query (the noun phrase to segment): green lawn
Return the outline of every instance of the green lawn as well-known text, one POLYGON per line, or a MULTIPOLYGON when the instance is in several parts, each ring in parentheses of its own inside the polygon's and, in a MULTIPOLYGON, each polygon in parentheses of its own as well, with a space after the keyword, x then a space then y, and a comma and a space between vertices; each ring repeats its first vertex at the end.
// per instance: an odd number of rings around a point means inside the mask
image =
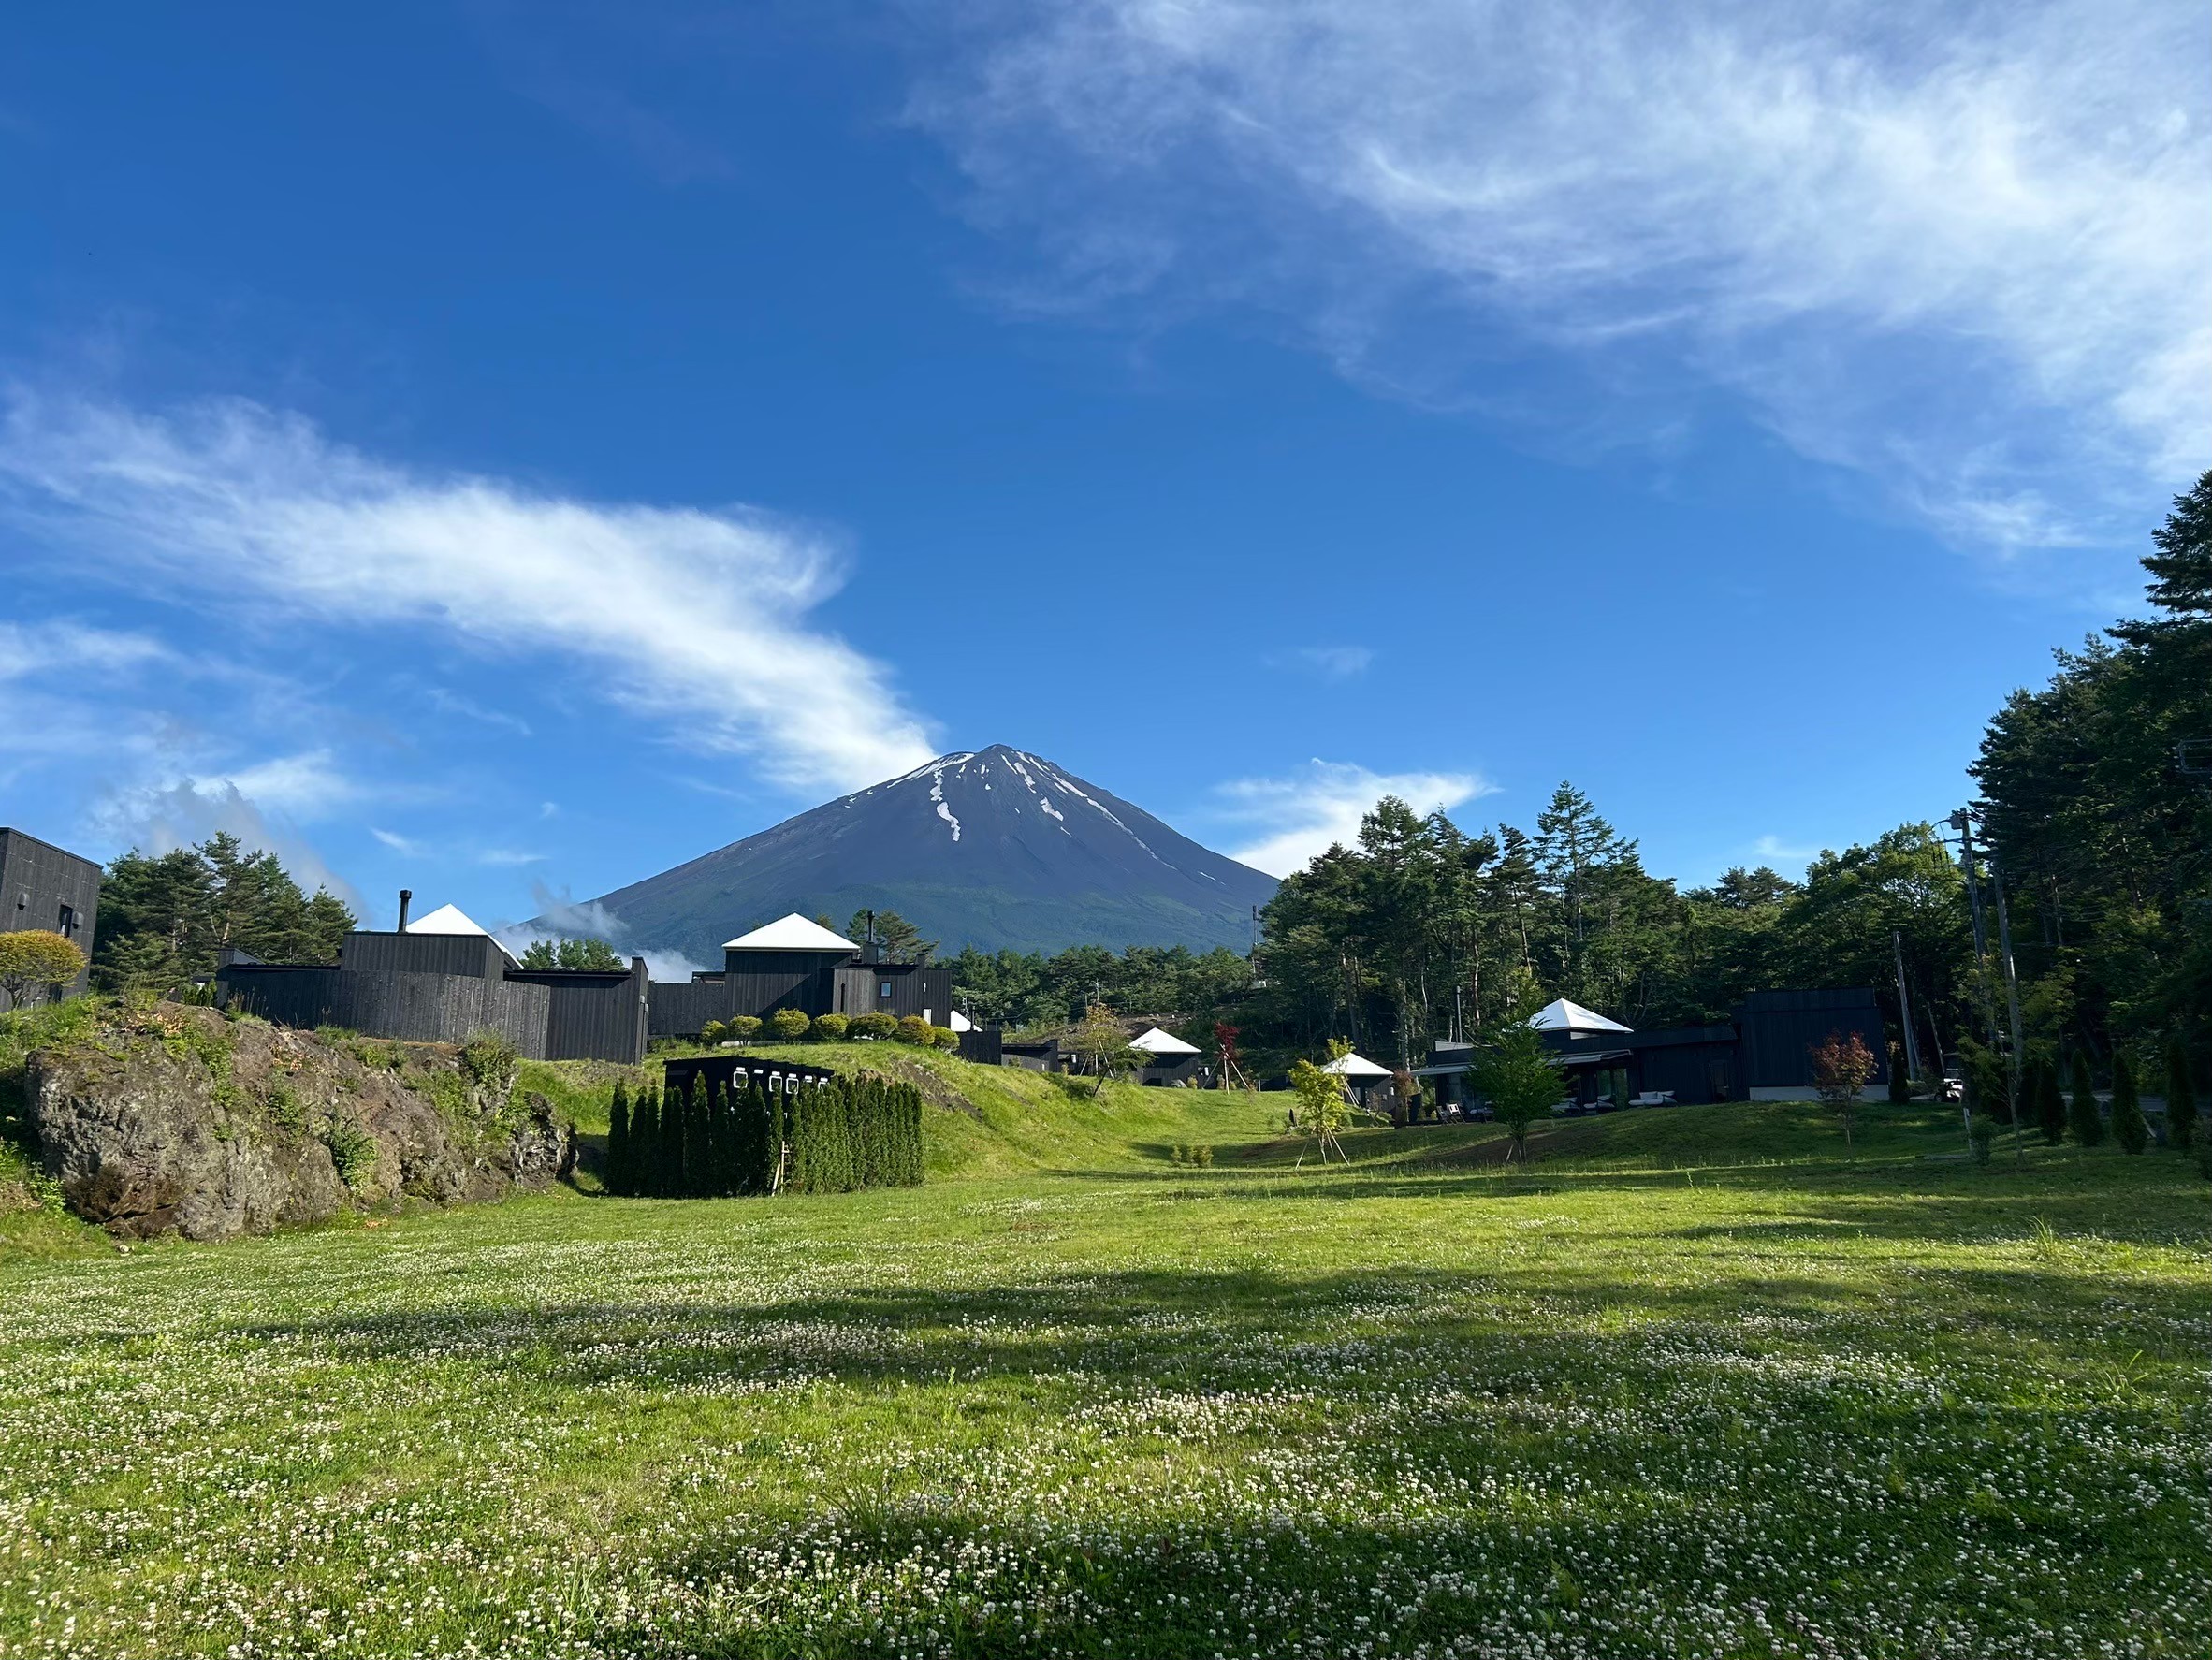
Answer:
POLYGON ((1046 1080, 927 1059, 952 1102, 929 1113, 933 1180, 922 1189, 776 1201, 622 1201, 568 1190, 503 1205, 226 1245, 0 1260, 0 1655, 793 1654, 1401 1655, 2208 1655, 2212 1641, 2212 1189, 2176 1157, 2030 1148, 2026 1170, 1965 1161, 1955 1118, 1930 1108, 1869 1109, 1855 1150, 1809 1106, 1688 1108, 1556 1126, 1534 1172, 1503 1170, 1487 1130, 1357 1131, 1349 1169, 1295 1171, 1260 1102, 1156 1090, 1074 1102, 1046 1080), (1211 1170, 1170 1164, 1169 1146, 1214 1145, 1211 1170))

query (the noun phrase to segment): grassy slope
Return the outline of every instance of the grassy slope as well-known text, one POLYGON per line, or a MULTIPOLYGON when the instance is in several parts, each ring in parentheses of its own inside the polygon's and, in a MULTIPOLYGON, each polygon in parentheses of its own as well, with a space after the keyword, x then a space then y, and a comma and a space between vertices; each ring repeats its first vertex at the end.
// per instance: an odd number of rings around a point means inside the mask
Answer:
MULTIPOLYGON (((1349 1168, 1296 1171, 1263 1103, 1176 1091, 1116 1091, 1092 1108, 1037 1077, 908 1056, 971 1094, 974 1112, 934 1112, 931 1187, 779 1201, 616 1201, 566 1192, 368 1228, 86 1261, 0 1262, 0 1653, 387 1653, 475 1643, 511 1655, 846 1653, 1332 1653, 1670 1654, 2201 1654, 2211 1649, 2212 1192, 2176 1158, 2031 1147, 2025 1170, 1963 1160, 1954 1118, 1932 1109, 1869 1109, 1855 1149, 1808 1106, 1692 1108, 1548 1126, 1534 1171, 1501 1169, 1487 1129, 1354 1132, 1349 1168), (1205 1140, 1219 1149, 1211 1171, 1170 1165, 1165 1146, 1205 1140)), ((880 1051, 806 1046, 804 1058, 881 1062, 880 1051)))

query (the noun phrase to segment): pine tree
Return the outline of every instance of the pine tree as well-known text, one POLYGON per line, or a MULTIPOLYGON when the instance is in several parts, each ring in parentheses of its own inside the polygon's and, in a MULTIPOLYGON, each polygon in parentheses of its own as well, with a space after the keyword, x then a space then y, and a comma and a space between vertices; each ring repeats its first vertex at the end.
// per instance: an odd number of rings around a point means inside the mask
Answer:
POLYGON ((2071 1070, 2072 1099, 2070 1104, 2069 1128, 2075 1140, 2084 1147, 2097 1146, 2104 1139, 2105 1124, 2095 1097, 2087 1052, 2077 1050, 2073 1056, 2071 1070))
POLYGON ((628 1093, 624 1085, 618 1081, 615 1085, 611 1104, 604 1170, 604 1187, 610 1195, 629 1192, 629 1123, 630 1112, 628 1093))
POLYGON ((2165 1053, 2165 1094, 2169 1142, 2176 1149, 2187 1152, 2193 1146, 2202 1132, 2186 1048, 2177 1035, 2169 1039, 2165 1053))
POLYGON ((661 1165, 658 1099, 651 1089, 641 1089, 632 1111, 627 1177, 629 1193, 647 1196, 660 1194, 661 1165))
POLYGON ((2115 1138, 2124 1152, 2130 1155, 2140 1155, 2147 1148, 2149 1138, 2148 1125, 2142 1112, 2132 1065, 2124 1053, 2116 1053, 2113 1065, 2112 1126, 2115 1138))
POLYGON ((1888 1099, 1893 1104, 1909 1104, 1912 1099, 1911 1088, 1912 1081, 1907 1071, 1902 1046, 1892 1044, 1890 1048, 1889 1058, 1888 1099))

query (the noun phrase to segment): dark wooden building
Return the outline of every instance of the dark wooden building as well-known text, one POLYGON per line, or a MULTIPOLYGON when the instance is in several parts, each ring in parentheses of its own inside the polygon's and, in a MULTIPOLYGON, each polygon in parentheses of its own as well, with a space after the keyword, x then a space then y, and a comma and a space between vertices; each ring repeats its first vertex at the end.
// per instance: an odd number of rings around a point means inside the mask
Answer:
POLYGON ((335 965, 271 965, 231 952, 216 976, 218 1002, 298 1028, 329 1025, 376 1038, 458 1043, 480 1032, 496 1032, 530 1060, 604 1059, 634 1064, 643 1058, 648 1041, 648 975, 643 958, 633 958, 628 970, 527 970, 494 939, 449 906, 410 929, 349 932, 335 965))
MULTIPOLYGON (((1871 1099, 1886 1092, 1888 1048, 1882 1009, 1870 988, 1750 993, 1726 1023, 1636 1031, 1562 998, 1533 1020, 1562 1072, 1562 1099, 1594 1106, 1612 1099, 1617 1078, 1631 1099, 1670 1098, 1673 1105, 1746 1099, 1807 1099, 1813 1095, 1812 1050, 1832 1033, 1859 1035, 1876 1059, 1876 1071, 1864 1092, 1871 1099)), ((1468 1104, 1472 1044, 1438 1041, 1419 1076, 1444 1104, 1468 1104)))
MULTIPOLYGON (((95 933, 102 871, 101 865, 12 828, 0 827, 0 932, 40 930, 61 934, 90 955, 95 933)), ((76 995, 87 989, 83 975, 63 988, 64 995, 76 995)), ((8 1007, 6 992, 0 992, 0 1011, 8 1007)))
POLYGON ((939 1027, 953 1024, 952 969, 944 965, 880 962, 878 947, 854 943, 794 913, 727 942, 722 969, 696 974, 690 983, 655 983, 650 989, 652 1036, 692 1037, 708 1023, 744 1015, 764 1019, 781 1010, 794 1010, 811 1016, 835 1013, 851 1017, 872 1012, 918 1016, 939 1027))

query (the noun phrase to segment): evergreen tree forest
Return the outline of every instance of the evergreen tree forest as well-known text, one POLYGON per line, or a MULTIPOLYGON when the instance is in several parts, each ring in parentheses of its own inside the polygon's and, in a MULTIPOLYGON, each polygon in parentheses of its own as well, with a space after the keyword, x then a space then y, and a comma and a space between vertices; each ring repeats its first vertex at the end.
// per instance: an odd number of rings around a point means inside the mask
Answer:
POLYGON ((198 845, 151 856, 135 851, 114 860, 103 875, 93 959, 95 983, 108 990, 141 990, 174 996, 214 970, 219 951, 229 946, 273 963, 335 963, 343 936, 357 925, 353 911, 325 888, 308 896, 270 852, 249 852, 237 837, 220 832, 198 845))
MULTIPOLYGON (((1730 869, 1710 886, 1686 889, 1646 869, 1637 848, 1581 790, 1563 782, 1531 824, 1472 830, 1387 798, 1366 817, 1352 846, 1337 845, 1286 880, 1262 916, 1263 945, 1250 963, 1233 954, 1083 948, 1049 957, 965 953, 953 962, 964 1008, 1011 1026, 1066 1024, 1097 1000, 1126 1015, 1158 1017, 1210 1048, 1216 1022, 1237 1027, 1240 1045, 1262 1064, 1282 1064, 1340 1037, 1378 1061, 1419 1065, 1433 1039, 1472 1035, 1560 995, 1637 1027, 1723 1020, 1751 990, 1870 985, 1897 1022, 1899 955, 1923 1067, 1959 1066, 1982 1048, 2010 1049, 1994 914, 1978 957, 1968 888, 1950 825, 1915 822, 1812 862, 1800 881, 1766 867, 1730 869)), ((2077 1056, 2107 1080, 2122 1050, 2163 1080, 2169 1063, 2200 1077, 2212 1046, 2212 473, 2206 473, 2151 538, 2148 619, 2122 623, 2058 660, 2049 686, 2016 692, 1992 720, 1973 765, 1984 906, 1994 911, 1993 866, 2008 904, 2027 1055, 2046 1114, 2077 1056)))
POLYGON ((634 1099, 618 1085, 611 1105, 604 1176, 607 1192, 627 1196, 701 1197, 846 1191, 863 1187, 920 1185, 923 1173, 921 1093, 911 1085, 866 1073, 790 1093, 772 1092, 741 1077, 733 1085, 704 1076, 662 1092, 641 1091, 634 1099))

